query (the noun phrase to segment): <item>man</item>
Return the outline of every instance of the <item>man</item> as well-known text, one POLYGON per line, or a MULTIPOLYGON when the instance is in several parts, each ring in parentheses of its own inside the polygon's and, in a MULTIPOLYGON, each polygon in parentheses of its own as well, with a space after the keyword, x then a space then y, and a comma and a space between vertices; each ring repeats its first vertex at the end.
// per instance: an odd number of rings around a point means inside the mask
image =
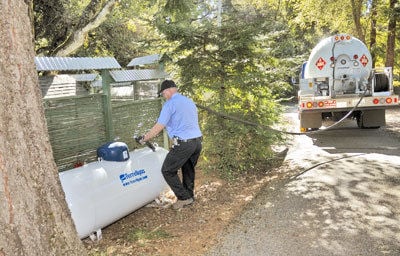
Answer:
POLYGON ((162 82, 160 91, 157 93, 162 96, 167 100, 163 106, 156 124, 141 139, 143 143, 158 135, 165 127, 169 136, 173 143, 172 147, 165 159, 161 171, 166 181, 176 196, 178 200, 173 206, 174 209, 179 209, 185 206, 192 204, 194 200, 194 191, 195 169, 202 147, 202 134, 199 127, 197 109, 192 100, 180 94, 174 81, 170 80, 166 80, 162 82), (178 175, 178 169, 182 169, 182 181, 178 175))

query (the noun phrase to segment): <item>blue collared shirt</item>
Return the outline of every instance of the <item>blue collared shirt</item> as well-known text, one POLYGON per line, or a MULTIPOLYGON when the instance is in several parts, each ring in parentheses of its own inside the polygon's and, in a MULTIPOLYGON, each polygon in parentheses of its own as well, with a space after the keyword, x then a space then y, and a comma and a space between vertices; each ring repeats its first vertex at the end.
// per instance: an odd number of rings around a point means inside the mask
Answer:
POLYGON ((179 93, 175 93, 171 98, 164 103, 157 122, 165 126, 169 137, 172 138, 175 136, 181 139, 189 139, 196 138, 202 136, 199 126, 198 121, 198 115, 196 106, 192 100, 184 96, 179 93))

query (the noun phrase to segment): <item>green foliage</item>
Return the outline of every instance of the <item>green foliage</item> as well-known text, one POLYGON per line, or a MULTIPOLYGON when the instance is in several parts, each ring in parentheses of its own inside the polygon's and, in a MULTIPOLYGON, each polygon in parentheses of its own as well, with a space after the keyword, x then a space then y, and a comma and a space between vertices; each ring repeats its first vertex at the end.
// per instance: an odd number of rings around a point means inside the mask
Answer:
POLYGON ((107 20, 95 30, 89 33, 86 42, 76 54, 78 56, 114 56, 122 66, 126 66, 132 58, 156 53, 160 53, 160 38, 152 24, 152 17, 157 11, 154 5, 147 1, 127 0, 122 0, 114 7, 113 12, 107 20))
MULTIPOLYGON (((84 44, 76 54, 78 56, 97 56, 112 55, 124 66, 134 57, 157 53, 165 53, 174 61, 165 65, 172 76, 180 85, 180 90, 189 95, 198 103, 223 113, 268 126, 277 121, 279 116, 279 107, 277 100, 296 95, 296 90, 290 83, 290 77, 296 77, 301 63, 307 59, 311 50, 320 39, 337 32, 354 34, 358 33, 353 16, 353 7, 348 0, 329 1, 319 0, 224 0, 222 14, 218 14, 217 1, 179 0, 120 0, 103 24, 89 33, 84 44), (221 25, 216 21, 221 17, 221 25)), ((201 116, 203 131, 205 135, 204 148, 204 156, 211 167, 222 171, 229 175, 254 168, 267 165, 271 154, 270 145, 282 140, 280 136, 261 129, 224 119, 202 111, 201 116)), ((75 0, 45 1, 34 0, 35 16, 35 35, 37 54, 50 54, 60 45, 78 24, 89 3, 105 1, 75 0)), ((388 1, 376 1, 376 17, 367 7, 365 0, 356 0, 359 5, 356 13, 361 14, 360 19, 361 31, 376 60, 376 66, 384 66, 387 47, 388 21, 392 15, 399 15, 398 4, 394 9, 389 7, 388 1), (371 20, 375 17, 377 22, 376 44, 370 45, 371 20)), ((400 59, 395 57, 394 74, 395 84, 400 84, 400 59)), ((395 50, 398 57, 400 41, 397 39, 395 50)), ((400 34, 399 27, 396 34, 400 34)))
POLYGON ((66 6, 68 2, 67 0, 54 1, 38 0, 33 0, 34 8, 35 39, 36 52, 40 54, 40 53, 47 54, 57 47, 58 44, 62 43, 65 39, 65 35, 74 22, 79 18, 71 14, 71 12, 66 6))
MULTIPOLYGON (((266 14, 253 9, 240 9, 241 6, 236 6, 228 13, 224 13, 222 25, 217 27, 214 14, 209 12, 212 8, 197 9, 192 11, 192 17, 185 20, 176 20, 163 16, 159 17, 157 25, 159 30, 164 33, 166 38, 175 45, 168 54, 174 58, 176 67, 179 71, 174 78, 179 77, 180 90, 190 95, 199 104, 207 106, 222 113, 266 126, 270 126, 278 120, 280 108, 276 101, 279 97, 292 93, 292 88, 288 82, 290 80, 287 72, 282 72, 281 64, 285 63, 288 70, 292 69, 300 63, 291 58, 284 57, 294 52, 287 43, 280 47, 279 42, 285 42, 288 35, 283 24, 272 23, 266 14)), ((260 127, 247 126, 238 122, 225 120, 204 111, 201 115, 203 133, 205 138, 203 155, 209 168, 217 170, 227 176, 235 176, 246 171, 257 169, 264 170, 269 165, 272 154, 270 146, 281 140, 280 134, 265 131, 260 127)))

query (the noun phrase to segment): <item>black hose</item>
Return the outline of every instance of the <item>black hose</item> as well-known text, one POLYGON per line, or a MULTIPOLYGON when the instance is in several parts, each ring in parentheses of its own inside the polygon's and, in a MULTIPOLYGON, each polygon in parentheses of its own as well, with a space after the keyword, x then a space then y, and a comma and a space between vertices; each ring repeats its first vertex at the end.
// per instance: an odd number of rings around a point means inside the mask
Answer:
POLYGON ((260 127, 277 133, 282 133, 292 135, 298 135, 313 134, 329 130, 336 126, 342 122, 349 116, 354 112, 359 105, 366 94, 366 92, 369 90, 365 90, 364 92, 357 103, 345 116, 335 123, 329 126, 324 129, 316 130, 317 131, 297 132, 291 132, 279 130, 263 125, 258 123, 252 122, 236 117, 217 112, 217 111, 211 109, 211 108, 197 104, 196 105, 198 108, 206 111, 222 118, 231 120, 239 122, 248 125, 256 127, 260 127))

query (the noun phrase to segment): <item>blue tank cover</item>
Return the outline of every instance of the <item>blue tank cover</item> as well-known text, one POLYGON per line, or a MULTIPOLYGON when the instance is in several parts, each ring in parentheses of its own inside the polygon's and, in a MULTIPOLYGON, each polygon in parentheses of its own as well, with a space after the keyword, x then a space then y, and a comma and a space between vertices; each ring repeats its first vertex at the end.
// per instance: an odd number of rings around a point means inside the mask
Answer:
POLYGON ((127 161, 129 158, 129 152, 128 147, 125 143, 121 142, 110 142, 100 146, 97 150, 97 154, 98 158, 99 158, 106 161, 113 161, 120 162, 127 161))

